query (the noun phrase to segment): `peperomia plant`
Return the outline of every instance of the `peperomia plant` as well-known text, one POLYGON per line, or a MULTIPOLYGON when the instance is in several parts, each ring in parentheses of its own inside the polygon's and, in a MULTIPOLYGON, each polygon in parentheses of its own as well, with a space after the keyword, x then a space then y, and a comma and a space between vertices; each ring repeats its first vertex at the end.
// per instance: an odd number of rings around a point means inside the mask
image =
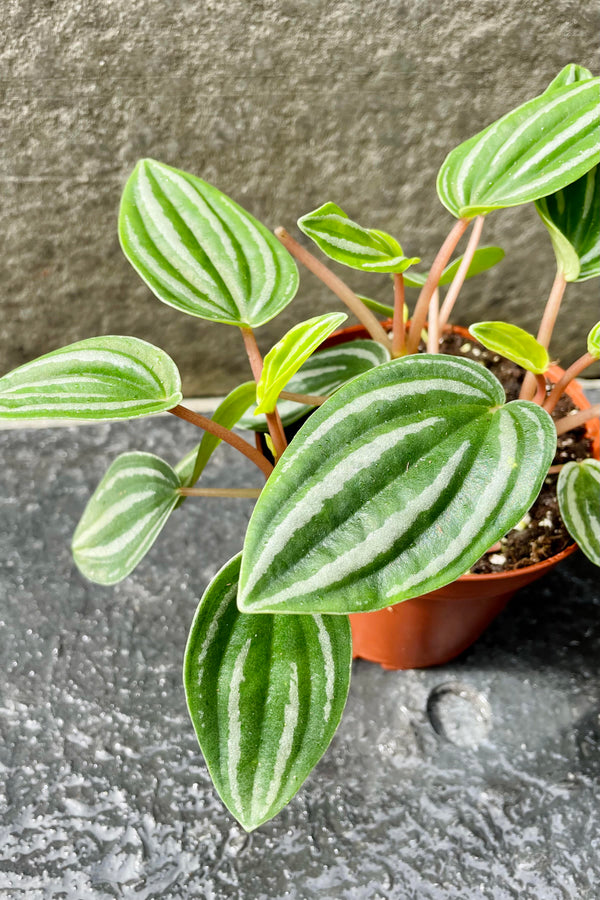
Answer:
MULTIPOLYGON (((147 452, 128 452, 114 459, 87 506, 73 538, 74 560, 83 574, 99 584, 114 584, 130 574, 171 516, 189 496, 257 497, 242 552, 220 568, 199 603, 185 654, 184 681, 190 713, 210 774, 226 806, 248 831, 270 819, 290 800, 323 754, 340 722, 349 686, 352 651, 348 613, 377 610, 443 586, 469 570, 479 557, 521 520, 537 496, 554 458, 557 435, 598 415, 597 406, 554 421, 550 414, 571 380, 600 355, 600 322, 589 333, 587 351, 548 392, 549 342, 565 285, 600 274, 599 79, 575 65, 565 67, 544 93, 518 107, 451 152, 440 167, 438 197, 457 220, 427 272, 414 272, 418 257, 406 257, 398 240, 380 229, 357 224, 332 201, 299 218, 299 228, 331 259, 353 269, 392 276, 393 287, 390 305, 360 297, 329 268, 281 228, 272 233, 219 190, 194 176, 150 159, 139 162, 124 188, 118 232, 126 257, 159 299, 187 314, 239 328, 254 379, 233 389, 210 420, 183 406, 178 368, 162 350, 131 337, 94 337, 50 353, 0 378, 0 418, 20 421, 41 418, 87 421, 137 417, 167 410, 206 431, 201 441, 174 466, 147 452), (441 337, 465 279, 487 270, 504 256, 500 247, 478 247, 485 217, 492 211, 534 202, 551 236, 558 271, 537 338, 506 322, 479 322, 470 329, 480 343, 527 369, 520 399, 507 403, 501 383, 477 361, 439 353, 441 337), (343 312, 322 313, 290 329, 262 360, 253 331, 278 315, 292 300, 299 284, 295 258, 320 277, 362 322, 370 337, 319 348, 347 317, 343 312), (221 440, 231 444, 259 467, 267 480, 264 490, 202 487, 201 474, 221 440), (271 456, 232 430, 236 423, 265 433, 271 456), (421 289, 408 323, 404 288, 421 289), (289 445, 285 427, 308 417, 289 445), (464 253, 451 259, 468 227, 472 230, 464 253)), ((561 468, 557 494, 567 528, 593 562, 600 563, 600 463, 588 459, 561 468)))

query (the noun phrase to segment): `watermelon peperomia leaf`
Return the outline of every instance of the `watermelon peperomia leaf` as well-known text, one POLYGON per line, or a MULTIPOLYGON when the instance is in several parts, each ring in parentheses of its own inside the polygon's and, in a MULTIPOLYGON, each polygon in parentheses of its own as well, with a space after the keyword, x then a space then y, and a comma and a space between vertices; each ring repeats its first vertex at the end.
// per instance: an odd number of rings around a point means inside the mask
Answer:
POLYGON ((18 420, 53 419, 87 421, 134 418, 169 409, 177 405, 182 398, 179 372, 173 360, 162 350, 138 338, 118 336, 102 336, 81 341, 56 350, 21 366, 0 378, 0 419, 18 420))
MULTIPOLYGON (((559 269, 567 282, 579 282, 600 275, 600 168, 596 166, 581 178, 553 194, 539 199, 535 203, 537 211, 549 232, 559 269)), ((545 90, 546 95, 563 86, 593 79, 592 73, 584 67, 569 64, 561 71, 545 90)))
POLYGON ((486 348, 501 355, 534 374, 543 374, 548 368, 550 361, 547 349, 531 335, 523 329, 510 323, 495 321, 474 323, 469 328, 469 332, 486 348))
POLYGON ((345 313, 331 313, 309 319, 298 324, 288 331, 265 356, 262 373, 256 387, 257 408, 255 414, 274 412, 280 393, 292 377, 327 337, 332 333, 348 318, 345 313))
POLYGON ((295 295, 298 287, 298 272, 294 260, 277 239, 257 220, 223 193, 195 176, 150 159, 143 159, 137 165, 124 188, 119 217, 119 235, 123 251, 135 269, 160 300, 191 315, 226 324, 255 327, 265 324, 285 308, 295 295))
POLYGON ((167 463, 153 454, 142 452, 128 452, 121 455, 112 463, 90 499, 73 536, 72 549, 74 560, 83 575, 93 582, 105 585, 112 585, 122 580, 132 571, 151 547, 180 498, 178 490, 181 486, 180 478, 167 463))
POLYGON ((578 463, 568 462, 560 471, 557 486, 557 492, 560 514, 570 534, 585 554, 595 565, 600 566, 600 462, 594 459, 587 459, 578 463))
POLYGON ((317 209, 298 219, 298 226, 302 232, 312 239, 323 252, 330 258, 352 268, 367 272, 402 273, 412 265, 419 262, 420 258, 408 258, 404 256, 401 245, 390 235, 380 230, 365 228, 352 221, 342 209, 332 202, 327 202, 317 209))
POLYGON ((202 598, 193 621, 185 653, 184 682, 190 715, 214 785, 228 809, 248 832, 275 816, 297 791, 325 752, 339 723, 349 689, 352 649, 348 617, 314 616, 257 616, 241 614, 236 607, 237 586, 241 555, 230 560, 211 581, 202 598))
MULTIPOLYGON (((332 393, 349 380, 390 359, 389 351, 378 342, 366 339, 362 339, 321 350, 311 356, 285 386, 286 390, 293 393, 326 396, 332 393)), ((316 407, 285 400, 278 400, 277 407, 284 426, 291 425, 316 407)), ((267 432, 267 424, 264 415, 255 416, 251 413, 241 417, 239 423, 241 427, 251 430, 267 432)))
POLYGON ((454 149, 446 158, 438 174, 437 189, 441 201, 456 218, 471 218, 494 210, 534 201, 561 189, 581 177, 600 161, 600 147, 597 136, 600 123, 600 105, 597 98, 600 79, 596 78, 560 87, 529 100, 454 149))
POLYGON ((310 417, 290 444, 259 497, 249 525, 242 558, 238 604, 244 612, 343 613, 376 610, 441 587, 464 573, 486 550, 521 519, 538 494, 556 448, 556 432, 550 416, 537 405, 523 400, 506 404, 502 386, 488 370, 473 361, 438 355, 420 354, 391 361, 360 376, 341 388, 310 417))

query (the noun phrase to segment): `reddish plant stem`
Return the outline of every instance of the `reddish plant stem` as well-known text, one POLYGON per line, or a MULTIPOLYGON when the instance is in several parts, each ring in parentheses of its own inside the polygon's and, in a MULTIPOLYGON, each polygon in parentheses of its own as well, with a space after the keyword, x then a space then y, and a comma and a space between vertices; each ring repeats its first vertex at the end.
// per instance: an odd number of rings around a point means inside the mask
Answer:
POLYGON ((568 368, 560 379, 555 385, 544 403, 543 407, 547 412, 551 413, 554 409, 558 401, 564 392, 569 383, 596 360, 589 352, 586 352, 568 368))
POLYGON ((268 478, 274 468, 269 461, 249 443, 225 427, 181 405, 177 405, 168 411, 174 415, 211 433, 223 441, 229 444, 251 460, 263 473, 268 478))
MULTIPOLYGON (((555 277, 545 308, 537 335, 537 340, 547 349, 548 349, 566 286, 566 281, 563 273, 559 270, 557 270, 555 277)), ((530 399, 535 390, 532 373, 526 373, 521 389, 520 395, 520 399, 530 399)))
POLYGON ((439 352, 439 337, 440 333, 439 322, 439 290, 436 288, 433 293, 429 306, 427 340, 427 353, 435 354, 439 352))
POLYGON ((405 290, 404 279, 402 273, 394 273, 393 279, 394 283, 394 308, 392 326, 392 347, 391 352, 392 358, 397 358, 405 355, 405 341, 406 337, 405 332, 404 312, 405 302, 405 290))
POLYGON ((414 354, 417 350, 421 334, 427 317, 431 296, 438 285, 441 275, 460 239, 469 225, 470 219, 464 218, 456 222, 441 247, 430 270, 426 281, 419 295, 412 318, 406 349, 408 354, 414 354))
POLYGON ((279 398, 306 405, 317 406, 321 405, 328 399, 326 396, 302 394, 286 391, 282 391, 279 398))
POLYGON ((566 464, 567 463, 563 464, 560 464, 551 466, 548 471, 547 475, 557 474, 563 469, 566 464))
POLYGON ((277 227, 274 232, 276 236, 291 254, 322 281, 329 289, 333 291, 359 320, 364 326, 374 340, 382 344, 389 349, 390 343, 388 336, 375 315, 366 307, 355 293, 334 273, 294 239, 289 234, 283 227, 277 227))
POLYGON ((261 494, 261 489, 241 488, 236 489, 216 488, 182 488, 177 492, 183 496, 221 497, 222 498, 256 498, 261 494))
POLYGON ((558 436, 584 424, 591 419, 600 416, 600 403, 566 416, 556 421, 555 425, 558 436))
POLYGON ((481 237, 484 221, 484 216, 480 215, 475 218, 472 231, 462 260, 449 288, 441 308, 439 320, 441 329, 447 323, 453 310, 455 304, 463 285, 470 266, 481 237))
MULTIPOLYGON (((250 327, 240 327, 248 357, 254 378, 257 383, 260 379, 263 367, 263 361, 256 340, 254 333, 250 327)), ((276 409, 274 412, 266 414, 267 423, 275 451, 276 458, 279 458, 287 447, 287 444, 282 423, 278 412, 276 409)))
POLYGON ((534 378, 537 383, 537 390, 533 398, 533 402, 541 406, 546 398, 546 393, 547 385, 545 377, 543 374, 539 374, 527 373, 532 374, 534 378))

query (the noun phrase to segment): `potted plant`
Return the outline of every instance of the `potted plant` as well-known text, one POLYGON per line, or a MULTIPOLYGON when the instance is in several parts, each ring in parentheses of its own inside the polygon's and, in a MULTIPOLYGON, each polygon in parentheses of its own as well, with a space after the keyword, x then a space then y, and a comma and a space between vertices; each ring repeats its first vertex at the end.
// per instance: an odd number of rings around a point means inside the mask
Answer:
MULTIPOLYGON (((598 81, 581 67, 567 66, 544 93, 519 107, 450 153, 441 167, 437 193, 457 221, 426 276, 414 276, 398 242, 383 231, 360 227, 331 202, 299 220, 301 228, 333 258, 364 270, 391 274, 395 285, 390 331, 354 292, 280 228, 274 235, 220 191, 192 175, 151 160, 140 161, 127 183, 121 203, 119 233, 123 251, 160 300, 186 313, 239 328, 255 380, 234 388, 210 420, 183 406, 179 374, 173 361, 160 349, 132 337, 94 337, 47 354, 0 378, 0 418, 90 420, 132 418, 166 410, 204 429, 202 441, 174 467, 150 453, 129 451, 113 461, 87 506, 73 538, 73 556, 83 574, 100 584, 114 584, 132 572, 175 509, 194 495, 258 496, 242 553, 226 563, 210 583, 195 614, 185 655, 184 680, 190 713, 214 784, 233 815, 250 831, 274 816, 293 796, 328 746, 342 715, 349 684, 352 647, 349 614, 381 610, 438 589, 456 580, 525 516, 547 476, 555 452, 557 432, 591 420, 599 411, 592 408, 554 422, 548 412, 583 368, 600 355, 600 324, 590 330, 587 353, 546 393, 547 347, 564 283, 598 274, 598 81), (439 353, 439 337, 465 278, 499 258, 498 249, 476 251, 485 216, 492 210, 535 201, 551 235, 557 258, 557 279, 537 340, 505 322, 477 323, 471 330, 484 346, 524 365, 532 376, 523 383, 522 398, 508 403, 497 378, 475 360, 439 353), (287 307, 298 289, 298 272, 292 254, 318 272, 364 324, 371 337, 315 352, 347 317, 340 313, 321 314, 292 328, 262 360, 253 331, 287 307), (229 442, 258 466, 267 479, 262 491, 195 486, 219 441, 229 442), (264 418, 273 460, 231 430, 252 406, 264 418), (409 327, 405 325, 404 283, 422 284, 409 327), (283 423, 314 409, 288 447, 283 423), (451 263, 451 254, 470 224, 473 230, 463 257, 451 263), (437 290, 451 280, 443 306, 438 310, 437 290), (427 352, 417 352, 426 327, 427 352)), ((599 562, 598 461, 587 459, 562 468, 557 491, 567 526, 592 561, 599 562)))

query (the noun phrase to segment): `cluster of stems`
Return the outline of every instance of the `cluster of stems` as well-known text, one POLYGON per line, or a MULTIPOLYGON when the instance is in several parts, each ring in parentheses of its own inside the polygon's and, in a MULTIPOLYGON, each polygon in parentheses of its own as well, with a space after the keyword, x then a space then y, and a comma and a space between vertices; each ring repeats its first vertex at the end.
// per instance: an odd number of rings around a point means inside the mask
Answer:
MULTIPOLYGON (((427 327, 427 352, 439 353, 440 336, 447 328, 449 319, 462 287, 481 237, 484 215, 473 219, 463 218, 457 220, 437 254, 417 300, 410 324, 406 326, 404 320, 404 279, 401 273, 394 274, 394 303, 392 321, 385 327, 347 284, 281 227, 275 229, 276 237, 296 259, 323 282, 346 306, 362 324, 371 338, 386 347, 394 359, 417 352, 423 332, 427 327), (441 305, 439 301, 439 281, 458 244, 472 222, 472 229, 464 255, 441 305)), ((531 399, 551 413, 568 386, 581 372, 595 361, 590 353, 584 353, 552 387, 548 395, 545 376, 526 373, 521 390, 520 399, 531 399)), ((268 478, 274 467, 263 454, 258 438, 256 448, 230 430, 209 419, 178 404, 170 412, 210 432, 249 458, 268 478)), ((564 274, 558 268, 536 338, 548 349, 566 285, 564 274)), ((600 403, 556 420, 557 436, 580 426, 600 414, 600 403)), ((252 328, 242 327, 241 332, 254 379, 258 383, 262 372, 263 362, 252 328)), ((287 446, 287 441, 279 414, 276 410, 266 416, 276 463, 287 446)), ((257 489, 215 489, 181 488, 182 495, 256 497, 261 491, 257 489)), ((313 406, 321 405, 327 398, 281 391, 280 398, 313 406)), ((558 471, 561 466, 552 466, 550 472, 558 471)))

